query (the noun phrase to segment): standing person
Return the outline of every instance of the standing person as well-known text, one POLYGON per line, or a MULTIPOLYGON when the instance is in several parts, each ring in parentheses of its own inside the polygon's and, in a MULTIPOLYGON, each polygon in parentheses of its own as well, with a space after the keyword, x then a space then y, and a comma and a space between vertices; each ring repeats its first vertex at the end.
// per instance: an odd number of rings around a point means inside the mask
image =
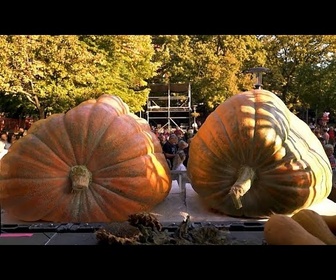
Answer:
POLYGON ((183 162, 184 162, 186 158, 186 154, 184 153, 183 149, 179 149, 181 150, 178 150, 173 160, 173 164, 172 169, 174 171, 182 171, 184 172, 179 172, 179 174, 172 174, 172 180, 178 180, 178 183, 182 192, 185 192, 186 188, 186 183, 190 182, 190 181, 186 172, 187 171, 187 167, 185 166, 183 162))
POLYGON ((189 155, 189 145, 186 141, 182 140, 181 139, 178 143, 178 151, 183 151, 185 155, 185 158, 183 162, 184 166, 187 166, 189 155))
POLYGON ((330 137, 328 132, 328 128, 323 128, 322 139, 323 137, 323 142, 325 145, 330 143, 329 142, 330 137))
POLYGON ((185 165, 182 163, 184 162, 186 158, 186 154, 184 153, 183 149, 178 151, 177 152, 173 160, 173 163, 172 170, 182 171, 186 171, 187 169, 185 165))
POLYGON ((174 132, 174 134, 176 134, 180 142, 181 139, 182 140, 186 140, 185 136, 183 131, 179 129, 176 129, 174 132))
POLYGON ((0 139, 1 141, 5 143, 5 149, 8 150, 11 145, 10 141, 8 139, 8 133, 6 132, 1 132, 0 139))
POLYGON ((162 133, 161 132, 158 136, 159 141, 160 141, 161 146, 162 148, 165 143, 166 141, 166 136, 162 133))
POLYGON ((25 129, 22 127, 20 127, 17 135, 18 135, 19 138, 23 137, 25 134, 25 129))
POLYGON ((335 134, 334 127, 332 126, 330 126, 328 131, 329 137, 329 143, 333 145, 334 147, 335 143, 335 134))
POLYGON ((163 144, 162 149, 165 156, 169 165, 169 166, 171 170, 173 165, 173 160, 178 149, 178 144, 177 146, 178 140, 178 138, 174 133, 170 134, 166 142, 163 144))
POLYGON ((9 150, 7 149, 5 149, 5 142, 4 142, 0 140, 0 169, 1 167, 1 161, 3 160, 1 160, 3 157, 4 156, 8 153, 9 150))
POLYGON ((332 170, 335 170, 336 166, 336 160, 334 154, 334 146, 331 144, 326 144, 325 146, 324 144, 324 149, 328 157, 329 161, 331 165, 332 170))
POLYGON ((5 149, 5 142, 1 141, 0 142, 0 161, 4 155, 7 154, 8 150, 9 149, 5 149))

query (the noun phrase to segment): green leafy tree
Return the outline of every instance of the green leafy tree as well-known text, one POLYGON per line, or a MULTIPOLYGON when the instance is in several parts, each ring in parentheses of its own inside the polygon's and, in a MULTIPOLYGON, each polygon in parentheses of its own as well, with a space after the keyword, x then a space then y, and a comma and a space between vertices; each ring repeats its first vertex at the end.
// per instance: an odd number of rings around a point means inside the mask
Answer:
POLYGON ((79 38, 86 43, 91 51, 103 54, 106 60, 105 64, 99 66, 102 73, 101 77, 97 82, 99 90, 98 94, 105 93, 117 95, 123 99, 123 101, 129 105, 131 111, 136 112, 141 111, 143 107, 146 103, 149 92, 149 88, 147 85, 147 80, 155 75, 160 63, 151 61, 154 54, 154 47, 152 43, 151 36, 147 35, 103 35, 99 36, 82 36, 79 38))
POLYGON ((88 51, 86 45, 82 42, 78 40, 78 36, 48 35, 15 35, 13 36, 1 36, 0 47, 1 75, 0 86, 0 91, 10 94, 13 97, 21 95, 22 100, 27 100, 26 105, 28 109, 32 107, 38 112, 39 118, 44 118, 48 112, 53 113, 62 112, 71 108, 76 105, 75 101, 77 97, 85 92, 93 90, 96 86, 96 78, 100 75, 98 65, 104 63, 104 57, 99 54, 94 54, 88 51))
POLYGON ((118 95, 129 105, 131 111, 138 112, 145 103, 149 90, 146 86, 145 79, 150 78, 155 72, 158 64, 151 61, 154 50, 150 36, 88 36, 66 35, 1 35, 0 40, 0 91, 7 97, 15 101, 19 100, 24 106, 26 112, 34 111, 38 113, 39 118, 44 118, 49 113, 65 112, 87 99, 95 98, 103 93, 118 95))
POLYGON ((324 35, 269 35, 260 37, 267 54, 267 65, 272 71, 271 75, 267 75, 265 79, 268 89, 278 94, 292 111, 297 111, 310 108, 322 110, 332 104, 336 105, 333 95, 335 87, 333 84, 335 70, 334 63, 334 57, 336 45, 336 36, 324 35))
POLYGON ((256 36, 224 35, 158 35, 153 37, 153 41, 156 51, 154 58, 162 64, 157 76, 151 81, 164 83, 171 82, 191 82, 192 86, 192 97, 194 103, 202 102, 211 110, 229 97, 243 90, 252 88, 254 82, 249 75, 244 74, 244 70, 257 66, 264 66, 265 57, 261 43, 256 36))

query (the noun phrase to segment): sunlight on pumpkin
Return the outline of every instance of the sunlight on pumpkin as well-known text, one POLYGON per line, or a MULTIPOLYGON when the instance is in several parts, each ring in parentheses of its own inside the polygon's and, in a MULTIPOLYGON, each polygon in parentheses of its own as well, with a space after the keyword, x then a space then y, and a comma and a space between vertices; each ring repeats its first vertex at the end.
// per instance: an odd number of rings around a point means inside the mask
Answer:
POLYGON ((150 154, 151 154, 156 151, 155 150, 154 146, 153 139, 150 132, 144 131, 142 131, 143 134, 146 140, 146 144, 147 152, 145 153, 150 154))
POLYGON ((268 129, 267 133, 265 135, 265 140, 266 146, 268 142, 269 143, 273 145, 274 145, 274 143, 276 139, 277 135, 278 136, 275 131, 274 129, 268 129))
POLYGON ((286 150, 283 146, 282 148, 283 142, 279 135, 276 135, 274 146, 274 149, 276 152, 274 159, 275 160, 277 161, 282 159, 282 158, 286 156, 286 150))
POLYGON ((168 170, 168 164, 164 167, 165 160, 163 157, 163 153, 159 154, 160 155, 154 154, 153 153, 145 156, 144 156, 142 160, 142 164, 146 166, 146 174, 143 175, 146 176, 149 185, 153 187, 153 191, 157 193, 165 194, 168 195, 170 191, 171 187, 171 178, 170 173, 166 170, 168 170), (162 157, 157 158, 157 156, 159 156, 162 155, 162 157))
MULTIPOLYGON (((269 120, 274 120, 274 119, 276 115, 269 107, 265 107, 268 109, 266 109, 262 107, 258 109, 257 114, 263 116, 263 120, 264 120, 269 124, 270 124, 269 120), (266 120, 267 118, 267 122, 266 120)), ((271 108, 274 108, 274 106, 271 106, 271 108)))
POLYGON ((154 154, 150 154, 147 156, 149 156, 151 160, 145 163, 148 165, 146 177, 150 179, 151 183, 153 181, 154 183, 157 179, 157 178, 156 174, 153 171, 156 166, 156 170, 155 171, 159 177, 163 178, 167 177, 167 174, 165 169, 162 164, 158 160, 154 154))
POLYGON ((257 124, 260 130, 261 129, 268 129, 272 127, 272 126, 269 120, 268 120, 264 118, 260 118, 262 119, 258 119, 257 124))
POLYGON ((124 103, 120 97, 116 96, 113 96, 107 95, 103 97, 102 97, 97 100, 97 103, 102 102, 110 105, 117 111, 119 115, 128 114, 129 114, 129 106, 125 103, 124 103))
MULTIPOLYGON (((159 188, 161 188, 165 184, 170 184, 168 178, 170 178, 167 173, 166 171, 167 169, 163 166, 162 162, 160 162, 155 153, 156 152, 155 150, 153 135, 150 131, 143 131, 143 134, 146 140, 147 156, 150 156, 145 159, 144 163, 147 167, 146 172, 146 176, 149 180, 150 184, 159 188), (161 181, 162 180, 167 181, 163 183, 161 181), (158 180, 159 177, 161 180, 158 180)), ((167 190, 163 189, 162 191, 164 192, 167 190)))
POLYGON ((244 113, 248 114, 255 115, 256 112, 254 107, 250 106, 247 106, 243 105, 239 108, 241 108, 241 112, 244 113))
POLYGON ((240 139, 243 141, 249 141, 255 137, 255 119, 251 117, 247 117, 243 119, 241 123, 241 127, 236 129, 240 129, 245 132, 244 133, 245 135, 243 136, 247 139, 240 139))

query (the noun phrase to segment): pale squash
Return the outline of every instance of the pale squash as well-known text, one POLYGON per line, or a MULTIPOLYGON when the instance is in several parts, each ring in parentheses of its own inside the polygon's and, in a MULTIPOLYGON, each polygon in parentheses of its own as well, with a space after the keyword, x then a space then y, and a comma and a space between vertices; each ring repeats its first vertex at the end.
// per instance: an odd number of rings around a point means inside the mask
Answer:
POLYGON ((333 234, 336 235, 336 215, 321 215, 321 216, 326 223, 333 234))
POLYGON ((328 245, 336 245, 336 238, 322 217, 316 212, 310 209, 303 209, 295 213, 291 218, 293 219, 297 222, 303 227, 310 233, 315 236, 328 245))
POLYGON ((281 214, 274 214, 265 222, 264 227, 264 236, 265 240, 268 245, 326 245, 325 243, 315 236, 307 231, 303 226, 289 216, 281 214))

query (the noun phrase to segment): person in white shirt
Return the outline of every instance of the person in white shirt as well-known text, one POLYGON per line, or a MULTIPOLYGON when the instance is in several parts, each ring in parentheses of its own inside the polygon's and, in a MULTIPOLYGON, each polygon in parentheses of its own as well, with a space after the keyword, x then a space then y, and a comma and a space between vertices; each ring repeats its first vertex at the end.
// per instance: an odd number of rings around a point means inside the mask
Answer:
POLYGON ((0 159, 2 159, 2 158, 6 153, 7 155, 8 149, 5 149, 5 142, 0 140, 0 159))
POLYGON ((8 148, 12 145, 11 144, 8 139, 9 137, 7 133, 5 132, 1 132, 0 139, 2 141, 5 143, 5 149, 10 149, 8 148))
POLYGON ((173 174, 172 177, 173 180, 178 180, 178 183, 183 193, 185 194, 186 183, 189 183, 190 181, 186 172, 187 171, 187 167, 184 164, 184 162, 186 158, 186 154, 183 149, 179 149, 181 150, 178 150, 174 157, 173 162, 172 171, 184 171, 180 173, 182 174, 173 174))
POLYGON ((186 155, 184 151, 182 150, 178 150, 173 160, 173 163, 172 170, 185 171, 187 170, 186 166, 183 163, 186 158, 186 155))

